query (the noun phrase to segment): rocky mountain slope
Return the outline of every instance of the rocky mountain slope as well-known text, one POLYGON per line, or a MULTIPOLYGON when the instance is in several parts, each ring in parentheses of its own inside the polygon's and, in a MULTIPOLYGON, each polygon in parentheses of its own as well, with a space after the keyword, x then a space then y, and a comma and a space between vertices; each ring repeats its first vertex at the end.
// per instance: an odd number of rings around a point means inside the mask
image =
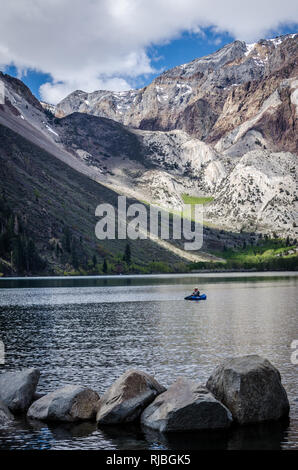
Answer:
MULTIPOLYGON (((38 101, 21 81, 0 72, 0 79, 5 85, 5 103, 0 105, 0 123, 6 131, 0 137, 4 173, 1 186, 4 191, 10 191, 6 176, 8 169, 17 162, 18 168, 30 157, 30 146, 37 162, 41 157, 43 164, 26 182, 30 190, 21 209, 11 194, 11 203, 16 204, 20 212, 28 212, 28 206, 35 205, 34 190, 49 171, 53 177, 54 162, 48 169, 46 162, 57 160, 70 175, 66 182, 64 194, 72 194, 70 179, 82 174, 84 191, 77 188, 78 200, 84 200, 89 181, 100 201, 115 203, 117 194, 125 194, 133 200, 153 202, 169 211, 176 211, 183 207, 186 194, 208 202, 204 207, 204 252, 254 243, 258 238, 258 232, 283 237, 297 238, 297 197, 296 192, 297 170, 297 115, 298 97, 297 51, 298 35, 290 35, 250 45, 237 41, 208 56, 165 72, 144 89, 118 93, 103 91, 88 93, 75 91, 55 107, 38 101), (12 143, 25 142, 26 152, 12 143), (13 133, 7 138, 7 128, 13 133)), ((137 247, 136 257, 140 260, 156 247, 159 258, 173 263, 180 259, 190 260, 189 254, 175 251, 181 248, 181 243, 162 245, 152 241, 146 253, 137 247)), ((96 249, 96 240, 89 225, 89 234, 80 233, 80 227, 74 237, 94 240, 85 244, 88 259, 96 249)), ((23 173, 15 167, 16 178, 9 180, 12 186, 22 186, 23 173)), ((38 239, 38 232, 32 227, 33 238, 38 241, 39 247, 48 245, 47 234, 42 241, 38 239)), ((44 218, 50 210, 45 196, 42 206, 44 218)), ((208 255, 199 252, 197 259, 208 259, 208 255)), ((76 225, 69 213, 67 217, 71 226, 76 225)), ((68 211, 72 207, 71 199, 67 199, 68 211)), ((95 209, 89 200, 90 211, 93 215, 95 209)), ((52 238, 59 238, 59 227, 52 238)))
POLYGON ((261 231, 296 236, 297 198, 295 190, 296 176, 296 157, 298 150, 297 130, 298 102, 298 35, 293 34, 252 44, 237 41, 208 56, 198 59, 165 72, 143 89, 118 93, 103 91, 88 93, 77 91, 71 94, 59 103, 54 110, 56 116, 65 116, 76 112, 111 118, 133 129, 145 149, 145 161, 154 164, 154 169, 147 170, 141 175, 130 171, 132 182, 122 177, 121 183, 129 188, 133 188, 135 195, 168 207, 181 207, 183 192, 198 196, 212 196, 215 200, 205 208, 206 221, 221 227, 261 231), (248 198, 247 188, 251 190, 248 198))
MULTIPOLYGON (((44 109, 22 82, 2 73, 0 79, 5 83, 5 103, 0 106, 0 272, 7 274, 26 273, 61 273, 80 268, 84 272, 99 272, 105 258, 112 272, 121 271, 121 257, 125 250, 126 240, 97 240, 94 231, 96 222, 95 209, 99 203, 109 203, 117 210, 117 198, 120 193, 129 194, 129 189, 119 183, 122 177, 128 185, 135 177, 135 172, 142 174, 155 168, 154 158, 146 160, 149 150, 137 134, 120 124, 109 119, 75 113, 62 119, 56 119, 44 109), (131 171, 132 175, 126 176, 131 171)), ((149 263, 158 263, 155 269, 160 270, 160 262, 177 270, 185 262, 217 259, 207 253, 211 250, 221 250, 226 246, 234 247, 254 240, 254 235, 244 233, 240 239, 238 233, 222 232, 206 227, 203 252, 191 253, 183 251, 183 241, 137 240, 131 243, 133 262, 131 269, 150 271, 149 263)), ((138 202, 131 197, 126 203, 138 202)))
MULTIPOLYGON (((117 193, 82 174, 48 152, 4 126, 0 126, 0 273, 10 274, 35 274, 39 273, 56 274, 70 273, 74 270, 84 273, 98 273, 102 268, 104 258, 107 262, 111 273, 119 272, 123 269, 121 256, 125 253, 126 240, 97 240, 94 230, 96 222, 95 209, 98 204, 109 203, 117 210, 117 193)), ((179 263, 187 261, 178 245, 169 247, 148 240, 135 240, 131 245, 131 250, 133 263, 132 270, 146 269, 150 262, 161 262, 175 270, 179 268, 179 263)), ((205 258, 193 255, 193 261, 205 258)), ((137 201, 128 199, 128 204, 137 201)), ((212 238, 217 241, 215 233, 212 238)))
MULTIPOLYGON (((297 49, 298 35, 290 35, 271 40, 262 40, 255 44, 236 41, 210 55, 166 71, 158 77, 148 86, 142 89, 119 92, 96 91, 91 94, 76 90, 58 104, 55 109, 56 116, 61 117, 76 111, 110 118, 131 127, 149 130, 167 130, 180 129, 201 140, 213 142, 256 115, 266 100, 281 86, 278 97, 283 103, 286 99, 295 100, 294 88, 298 86, 293 79, 297 74, 297 49)), ((286 150, 297 150, 297 135, 296 146, 286 150)), ((287 122, 287 126, 291 128, 291 122, 287 122)))

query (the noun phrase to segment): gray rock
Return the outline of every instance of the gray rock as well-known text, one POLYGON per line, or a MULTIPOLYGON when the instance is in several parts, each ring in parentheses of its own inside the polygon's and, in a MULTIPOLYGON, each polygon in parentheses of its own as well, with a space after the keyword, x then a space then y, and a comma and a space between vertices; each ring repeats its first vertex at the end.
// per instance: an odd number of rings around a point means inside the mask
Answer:
POLYGON ((35 394, 34 392, 33 401, 35 401, 41 398, 46 395, 46 393, 36 392, 35 394))
POLYGON ((185 431, 215 429, 225 428, 229 427, 232 421, 232 416, 229 410, 223 405, 207 390, 205 386, 196 384, 183 378, 180 378, 172 384, 167 391, 158 396, 144 411, 141 416, 141 421, 144 425, 156 430, 163 432, 185 431))
POLYGON ((43 421, 50 421, 71 422, 91 419, 95 417, 98 408, 99 396, 95 391, 79 385, 66 385, 46 395, 34 402, 29 409, 27 414, 28 418, 37 419, 43 421))
POLYGON ((251 423, 272 420, 277 420, 289 414, 289 403, 286 392, 281 383, 281 379, 279 371, 267 360, 257 355, 250 355, 225 360, 218 366, 210 377, 207 382, 207 388, 223 403, 229 408, 232 413, 234 419, 241 424, 251 423))
POLYGON ((40 375, 40 371, 36 368, 32 368, 28 369, 25 369, 21 371, 11 372, 6 372, 0 375, 0 398, 6 405, 12 413, 21 413, 26 411, 32 402, 36 389, 40 375))
POLYGON ((97 415, 97 420, 98 424, 113 424, 133 421, 138 418, 141 413, 146 406, 153 401, 156 396, 165 391, 165 388, 160 385, 153 377, 144 372, 133 370, 128 370, 111 386, 101 398, 99 404, 99 409, 97 415))
POLYGON ((6 405, 0 400, 0 426, 10 423, 14 419, 13 416, 6 405))

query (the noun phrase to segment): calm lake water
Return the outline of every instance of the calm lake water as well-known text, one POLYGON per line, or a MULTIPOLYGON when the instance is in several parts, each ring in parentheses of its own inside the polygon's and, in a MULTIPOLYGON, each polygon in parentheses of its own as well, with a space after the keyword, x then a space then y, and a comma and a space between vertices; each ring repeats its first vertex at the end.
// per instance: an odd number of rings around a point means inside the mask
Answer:
POLYGON ((298 273, 226 274, 103 277, 97 278, 46 278, 0 280, 0 336, 6 347, 6 363, 0 367, 1 371, 37 366, 42 372, 38 391, 45 392, 69 383, 89 386, 102 394, 113 381, 129 368, 137 368, 153 374, 162 385, 169 386, 179 375, 200 382, 205 382, 217 364, 225 357, 256 353, 266 357, 279 369, 290 400, 291 409, 289 422, 236 428, 227 432, 162 435, 137 426, 97 428, 95 423, 68 425, 49 425, 19 419, 9 428, 0 430, 0 449, 230 449, 298 449, 298 366, 291 363, 291 341, 298 339, 297 304, 298 273), (197 285, 207 296, 207 301, 187 302, 182 299, 197 285))

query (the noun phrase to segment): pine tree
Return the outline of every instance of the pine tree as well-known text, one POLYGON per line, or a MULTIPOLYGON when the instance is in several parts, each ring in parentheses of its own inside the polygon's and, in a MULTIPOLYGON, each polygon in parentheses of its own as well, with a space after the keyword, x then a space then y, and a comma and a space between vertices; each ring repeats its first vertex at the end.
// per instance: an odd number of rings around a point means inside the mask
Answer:
POLYGON ((34 270, 35 266, 36 268, 38 264, 38 260, 36 259, 38 256, 36 252, 36 248, 33 240, 31 239, 30 239, 27 244, 26 262, 27 264, 26 269, 29 270, 34 270))
POLYGON ((71 254, 72 264, 75 269, 77 269, 79 266, 79 264, 77 252, 76 242, 75 238, 73 238, 71 248, 71 254))
POLYGON ((70 253, 71 251, 71 237, 69 227, 65 227, 63 231, 63 245, 66 251, 70 253))
POLYGON ((107 273, 107 264, 106 259, 104 259, 103 266, 103 272, 106 273, 107 273))
POLYGON ((15 235, 18 235, 19 233, 19 224, 17 215, 15 215, 14 226, 14 231, 15 235))
POLYGON ((17 237, 14 241, 13 245, 12 256, 12 260, 14 268, 16 268, 17 272, 21 272, 23 268, 25 263, 24 262, 24 245, 22 240, 21 237, 17 237))
POLYGON ((123 259, 127 264, 131 264, 131 251, 130 246, 127 242, 125 249, 125 252, 123 258, 123 259))
POLYGON ((56 249, 55 247, 56 253, 56 257, 59 257, 60 253, 60 248, 58 243, 56 243, 56 249))

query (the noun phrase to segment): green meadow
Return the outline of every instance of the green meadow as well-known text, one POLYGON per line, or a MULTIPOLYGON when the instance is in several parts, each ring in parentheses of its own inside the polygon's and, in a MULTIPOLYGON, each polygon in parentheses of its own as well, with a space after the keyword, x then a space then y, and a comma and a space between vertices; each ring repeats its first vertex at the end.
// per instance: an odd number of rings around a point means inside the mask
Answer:
POLYGON ((201 197, 191 196, 185 193, 183 194, 182 195, 182 199, 185 204, 192 204, 190 205, 202 204, 204 205, 209 203, 213 201, 214 198, 212 197, 201 197))
POLYGON ((193 263, 190 269, 203 269, 248 270, 256 270, 260 271, 275 270, 297 270, 298 264, 298 256, 296 250, 297 246, 296 243, 292 245, 289 240, 277 239, 261 239, 257 245, 243 245, 243 247, 237 249, 233 248, 225 249, 219 252, 214 252, 213 254, 225 259, 225 263, 193 263))

